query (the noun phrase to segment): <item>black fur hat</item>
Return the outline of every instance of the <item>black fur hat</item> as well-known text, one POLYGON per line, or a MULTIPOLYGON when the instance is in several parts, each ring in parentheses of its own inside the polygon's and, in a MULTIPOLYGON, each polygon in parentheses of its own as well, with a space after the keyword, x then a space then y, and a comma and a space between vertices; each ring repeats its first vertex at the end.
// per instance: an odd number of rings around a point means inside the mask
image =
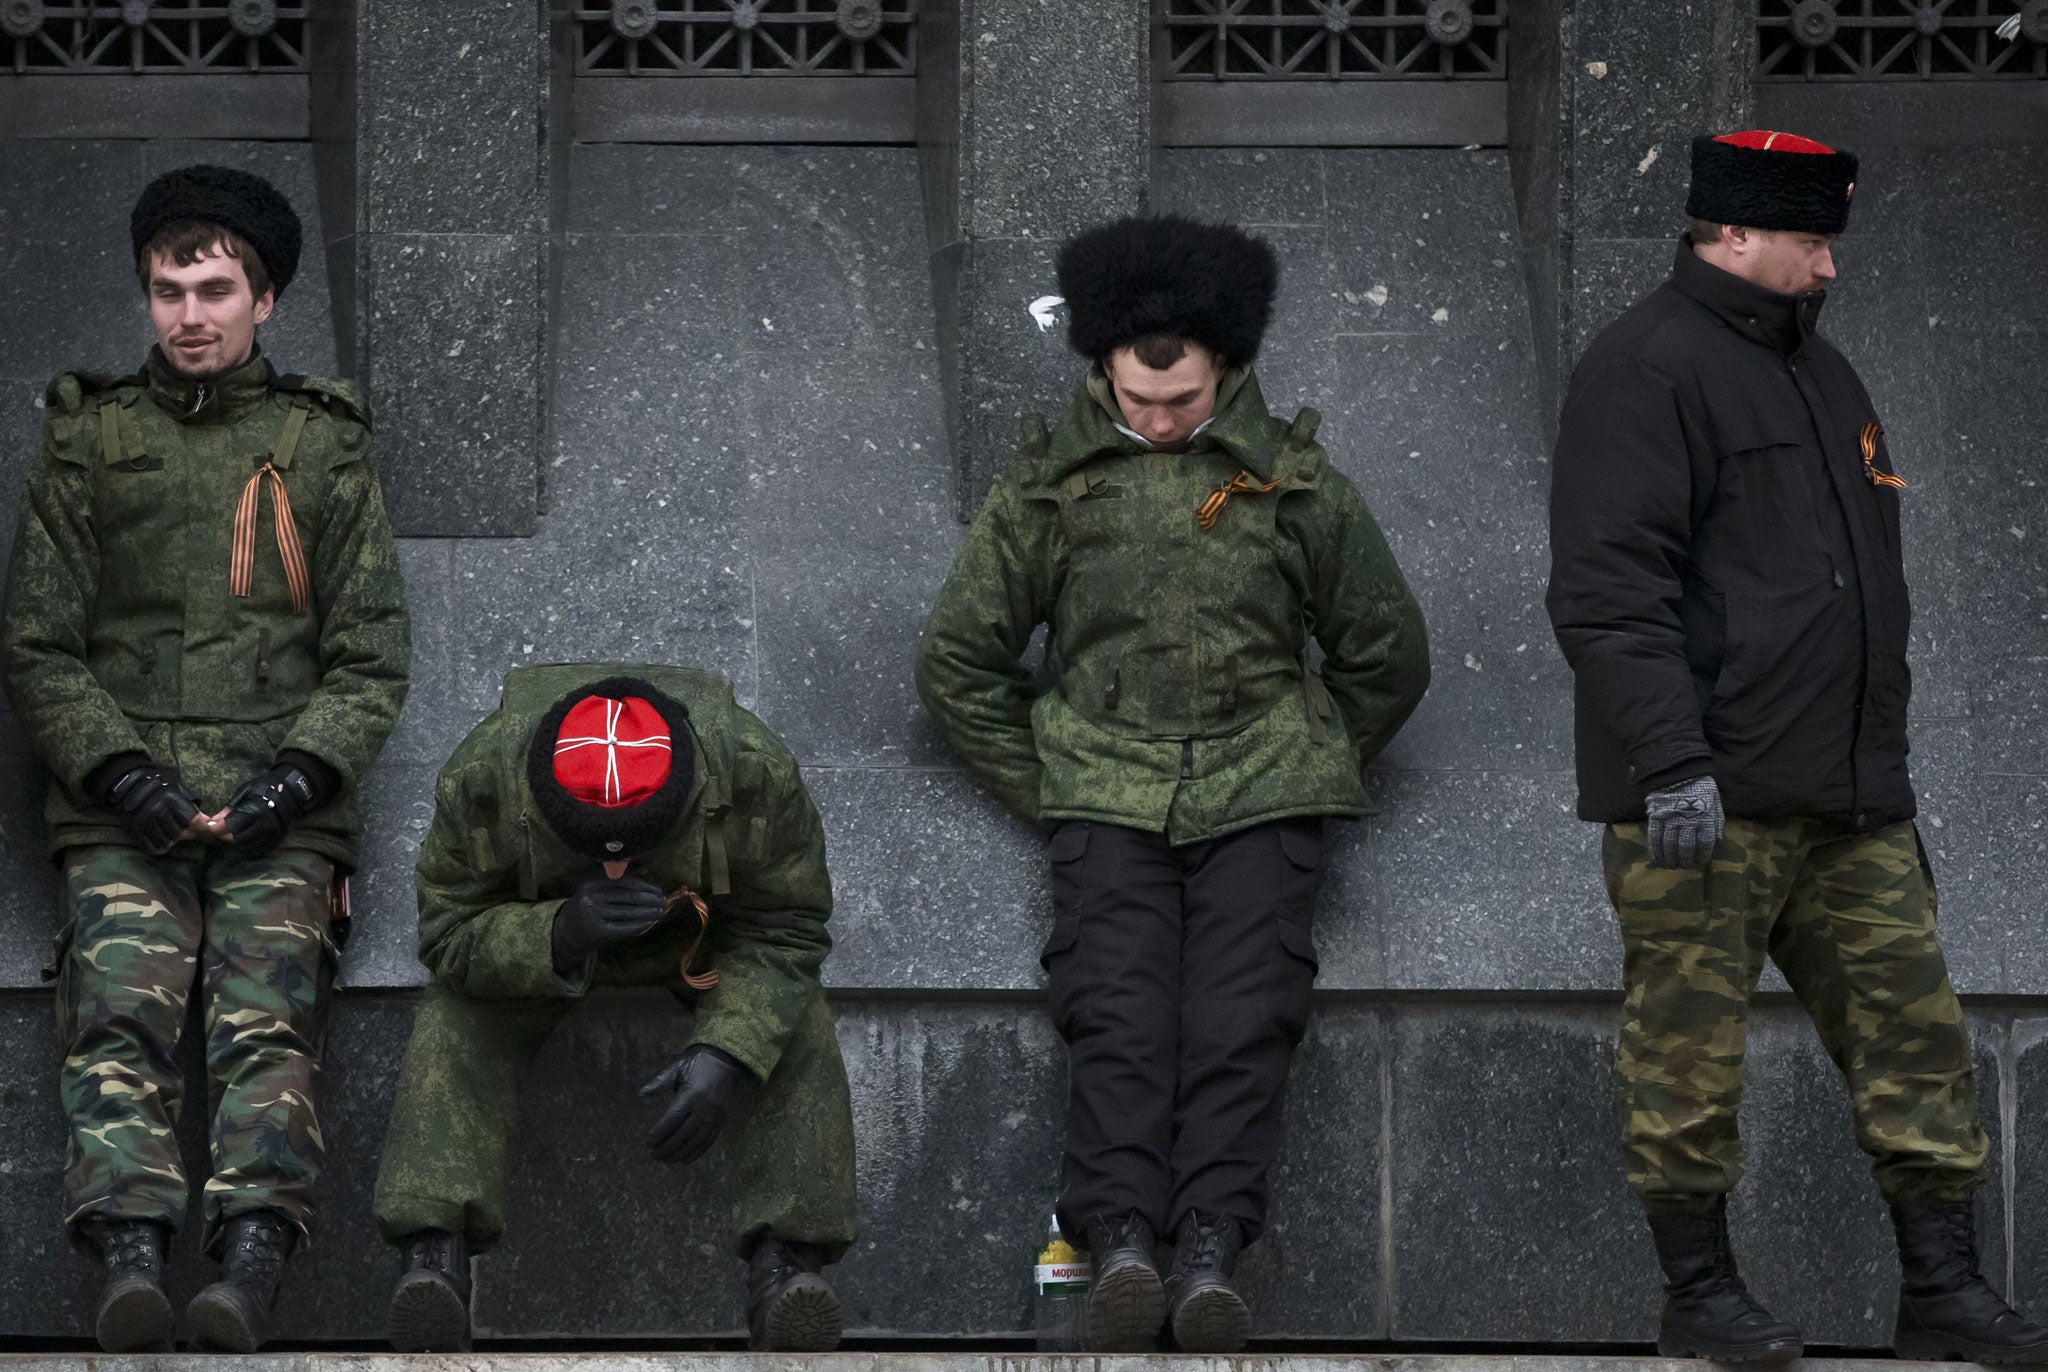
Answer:
POLYGON ((1069 312, 1069 341, 1076 351, 1094 361, 1151 334, 1188 338, 1218 354, 1231 366, 1248 365, 1257 355, 1277 291, 1278 265, 1270 245, 1230 225, 1205 223, 1178 215, 1127 217, 1083 231, 1064 243, 1057 258, 1057 280, 1069 312))
POLYGON ((188 220, 201 221, 227 228, 248 242, 260 258, 279 297, 296 272, 302 245, 302 224, 288 199, 264 178, 242 170, 199 164, 171 171, 157 177, 143 191, 131 213, 131 238, 138 263, 144 247, 157 232, 174 223, 188 220))
POLYGON ((555 703, 537 725, 528 749, 527 776, 537 807, 552 830, 572 850, 598 861, 618 860, 641 853, 657 844, 674 824, 694 784, 694 756, 686 708, 648 683, 635 677, 611 677, 572 690, 555 703), (621 702, 635 697, 653 707, 667 727, 669 741, 667 774, 655 791, 637 804, 594 805, 571 791, 558 779, 556 767, 557 742, 571 709, 594 696, 621 702))
POLYGON ((1692 181, 1685 212, 1690 217, 1722 225, 1832 235, 1845 230, 1858 168, 1857 156, 1799 136, 1761 129, 1731 134, 1697 136, 1692 145, 1692 181))

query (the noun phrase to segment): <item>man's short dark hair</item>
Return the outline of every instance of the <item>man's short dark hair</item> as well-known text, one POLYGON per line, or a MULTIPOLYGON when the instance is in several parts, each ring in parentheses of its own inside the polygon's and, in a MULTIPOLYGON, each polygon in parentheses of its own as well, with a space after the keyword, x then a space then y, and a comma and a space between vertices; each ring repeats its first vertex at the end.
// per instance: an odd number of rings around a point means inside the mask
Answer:
POLYGON ((1723 225, 1699 218, 1688 218, 1687 223, 1690 236, 1695 244, 1707 245, 1720 242, 1723 236, 1723 225))
POLYGON ((188 266, 203 257, 219 253, 236 259, 242 264, 254 298, 260 298, 271 289, 270 276, 260 256, 242 236, 220 225, 201 220, 180 220, 164 226, 145 243, 137 256, 137 277, 145 294, 150 289, 154 262, 161 255, 179 266, 188 266))
POLYGON ((1128 345, 1140 363, 1153 370, 1164 370, 1176 364, 1188 351, 1190 340, 1176 334, 1154 333, 1140 337, 1128 345))

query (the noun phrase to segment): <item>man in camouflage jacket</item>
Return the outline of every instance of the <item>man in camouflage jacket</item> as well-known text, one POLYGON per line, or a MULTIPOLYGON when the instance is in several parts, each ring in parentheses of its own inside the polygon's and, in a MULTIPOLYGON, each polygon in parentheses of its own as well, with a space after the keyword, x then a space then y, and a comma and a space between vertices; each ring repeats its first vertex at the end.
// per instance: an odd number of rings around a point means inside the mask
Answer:
POLYGON ((107 1350, 160 1347, 173 1330, 161 1279, 165 1243, 188 1205, 173 1129, 182 1103, 175 1048, 194 986, 204 997, 214 1171, 204 1190, 205 1244, 225 1265, 188 1311, 199 1341, 246 1352, 262 1342, 283 1259, 309 1226, 323 1151, 314 1102, 329 985, 346 929, 345 875, 357 860, 359 784, 389 735, 406 693, 410 638, 401 575, 371 458, 367 407, 348 382, 275 374, 254 336, 296 268, 301 229, 289 202, 260 177, 196 166, 159 177, 136 204, 130 231, 159 342, 137 376, 68 371, 51 383, 40 457, 25 491, 7 579, 0 661, 10 702, 50 776, 45 811, 65 893, 55 968, 62 1098, 72 1129, 63 1186, 65 1223, 102 1254, 106 1276, 95 1332, 107 1350))
POLYGON ((1363 499, 1315 441, 1318 417, 1306 410, 1291 425, 1269 415, 1251 369, 1277 282, 1271 249, 1229 228, 1163 218, 1122 220, 1082 234, 1063 248, 1058 267, 1074 346, 1093 365, 1058 426, 1027 418, 1022 447, 976 518, 930 617, 916 666, 920 695, 947 740, 1014 813, 1050 827, 1055 923, 1043 953, 1052 1017, 1069 1048, 1071 1092, 1059 1219, 1067 1233, 1085 1234, 1097 1268, 1088 1326, 1097 1350, 1147 1349, 1168 1320, 1183 1351, 1231 1352, 1247 1338, 1250 1314, 1230 1284, 1237 1254, 1262 1228, 1288 1064, 1305 1029, 1316 962, 1310 928, 1329 819, 1369 813, 1361 774, 1410 714, 1429 680, 1423 619, 1363 499), (1022 655, 1040 623, 1061 669, 1058 684, 1035 699, 1022 655), (1173 1271, 1163 1283, 1151 1253, 1159 1233, 1175 1241, 1173 1271))
POLYGON ((663 1109, 646 1142, 657 1161, 687 1164, 719 1141, 735 1251, 749 1263, 749 1327, 754 1348, 819 1351, 836 1346, 841 1322, 838 1299, 819 1272, 857 1237, 850 1090, 818 974, 830 947, 831 888, 820 821, 786 745, 736 702, 725 678, 681 668, 566 664, 517 669, 506 676, 500 707, 473 730, 442 769, 417 869, 421 957, 432 975, 411 1038, 385 1144, 375 1203, 380 1232, 406 1252, 388 1329, 399 1351, 454 1351, 469 1344, 470 1256, 502 1238, 521 1075, 550 1033, 593 985, 666 985, 695 1012, 688 1048, 642 1090, 663 1109))

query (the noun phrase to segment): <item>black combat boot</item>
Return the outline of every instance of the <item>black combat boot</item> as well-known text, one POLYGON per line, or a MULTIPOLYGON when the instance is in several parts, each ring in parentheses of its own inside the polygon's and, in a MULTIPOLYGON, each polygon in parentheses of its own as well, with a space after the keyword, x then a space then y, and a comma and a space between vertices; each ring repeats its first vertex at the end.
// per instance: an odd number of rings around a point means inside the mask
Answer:
POLYGON ((169 1349, 174 1323, 172 1307, 162 1285, 164 1257, 169 1237, 168 1228, 153 1221, 96 1221, 89 1234, 103 1261, 104 1282, 96 1313, 95 1334, 100 1347, 109 1353, 169 1349))
POLYGON ((1243 1243, 1239 1224, 1231 1218, 1191 1212, 1178 1227, 1174 1259, 1165 1283, 1168 1318, 1177 1348, 1189 1353, 1235 1353, 1242 1349, 1250 1333, 1250 1311, 1230 1282, 1243 1243))
POLYGON ((2048 1328, 2019 1316, 1994 1290, 1979 1269, 1973 1201, 1894 1204, 1891 1212, 1899 1250, 1902 1280, 1893 1343, 1895 1354, 1902 1359, 1966 1361, 1984 1363, 2034 1363, 2048 1361, 2048 1328))
POLYGON ((265 1209, 229 1217, 223 1228, 222 1278, 202 1290, 188 1306, 187 1314, 196 1346, 242 1353, 255 1353, 267 1339, 269 1318, 286 1260, 297 1238, 296 1230, 277 1212, 265 1209))
POLYGON ((1090 1350, 1100 1352, 1152 1352, 1165 1318, 1165 1292, 1155 1259, 1156 1239, 1149 1223, 1134 1213, 1117 1218, 1091 1218, 1085 1228, 1094 1271, 1087 1312, 1087 1337, 1090 1350))
POLYGON ((450 1353, 470 1350, 469 1310, 472 1291, 470 1257, 465 1235, 429 1230, 412 1235, 406 1243, 402 1272, 390 1298, 387 1315, 387 1337, 394 1350, 403 1353, 450 1353))
POLYGON ((841 1305, 835 1292, 819 1273, 825 1261, 821 1245, 772 1239, 762 1239, 749 1260, 749 1348, 758 1351, 827 1352, 837 1348, 842 1332, 841 1305))
POLYGON ((1773 1364, 1794 1360, 1804 1352, 1798 1329, 1772 1315, 1748 1291, 1739 1274, 1729 1240, 1724 1197, 1708 1215, 1650 1215, 1649 1224, 1666 1281, 1666 1299, 1659 1331, 1658 1352, 1664 1357, 1700 1357, 1718 1361, 1773 1364))

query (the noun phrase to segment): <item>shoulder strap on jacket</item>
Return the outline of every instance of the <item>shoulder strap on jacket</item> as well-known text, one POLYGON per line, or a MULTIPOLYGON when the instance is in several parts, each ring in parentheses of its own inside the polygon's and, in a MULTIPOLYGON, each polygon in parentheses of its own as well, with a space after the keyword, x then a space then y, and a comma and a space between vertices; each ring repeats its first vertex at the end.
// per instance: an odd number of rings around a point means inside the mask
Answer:
POLYGON ((366 395, 357 383, 345 379, 297 374, 281 374, 274 377, 271 384, 274 390, 294 393, 316 399, 329 412, 354 421, 367 429, 373 428, 370 406, 366 395))

